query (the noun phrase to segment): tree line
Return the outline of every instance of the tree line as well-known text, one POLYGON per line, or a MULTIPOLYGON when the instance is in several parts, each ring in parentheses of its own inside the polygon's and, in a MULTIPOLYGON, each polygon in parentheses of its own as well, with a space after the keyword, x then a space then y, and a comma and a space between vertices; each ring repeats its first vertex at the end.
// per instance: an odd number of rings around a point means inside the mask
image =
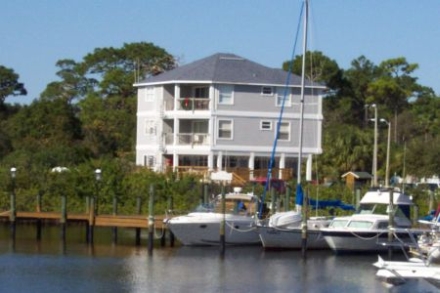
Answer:
MULTIPOLYGON (((136 104, 136 88, 132 87, 135 81, 178 67, 178 60, 164 49, 151 43, 141 42, 124 44, 121 48, 98 48, 78 61, 67 59, 59 60, 56 64, 58 80, 49 83, 39 97, 28 105, 6 103, 9 96, 26 95, 26 85, 12 69, 0 66, 0 177, 3 187, 4 195, 0 201, 1 207, 6 208, 11 185, 9 170, 11 166, 17 167, 16 189, 22 194, 23 206, 29 205, 37 193, 46 194, 47 207, 55 208, 58 199, 52 194, 69 193, 71 208, 80 210, 83 206, 83 200, 91 194, 98 193, 93 171, 98 168, 103 170, 103 177, 99 187, 102 207, 116 197, 121 204, 121 209, 133 210, 135 196, 148 196, 148 185, 154 182, 158 187, 158 196, 163 199, 160 209, 165 210, 169 194, 175 194, 180 207, 187 208, 199 201, 202 188, 197 177, 175 178, 175 174, 156 174, 135 166, 136 104), (58 165, 70 170, 61 174, 50 171, 58 165)), ((440 99, 431 88, 419 84, 415 75, 419 65, 409 62, 403 57, 386 60, 377 65, 363 56, 352 61, 349 69, 341 69, 336 62, 321 52, 306 52, 307 77, 312 81, 322 83, 329 87, 324 101, 323 154, 319 156, 316 172, 320 178, 329 178, 338 181, 343 173, 350 171, 371 171, 374 133, 373 125, 370 120, 373 116, 372 104, 377 107, 379 118, 391 124, 390 174, 411 175, 422 177, 440 174, 439 152, 440 99)), ((387 144, 387 125, 379 122, 378 174, 384 178, 387 144)), ((302 56, 297 56, 292 62, 286 61, 281 66, 286 70, 290 67, 294 73, 300 74, 302 56)))

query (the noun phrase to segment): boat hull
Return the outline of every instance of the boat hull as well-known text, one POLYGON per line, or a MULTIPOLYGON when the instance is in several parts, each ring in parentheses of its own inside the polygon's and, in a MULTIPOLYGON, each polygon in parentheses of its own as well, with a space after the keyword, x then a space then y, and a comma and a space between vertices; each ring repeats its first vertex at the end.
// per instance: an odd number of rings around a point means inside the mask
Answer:
POLYGON ((411 238, 408 232, 399 232, 394 234, 399 240, 399 242, 392 242, 395 244, 387 245, 388 241, 388 230, 364 231, 343 230, 335 231, 329 231, 324 228, 321 232, 323 237, 330 248, 337 253, 350 252, 378 252, 387 251, 391 248, 397 250, 403 250, 405 242, 407 244, 411 242, 411 238), (401 243, 402 245, 396 245, 401 243))
MULTIPOLYGON (((282 230, 276 228, 268 227, 258 227, 260 237, 262 244, 265 249, 302 249, 303 241, 302 232, 300 228, 296 229, 282 230)), ((329 249, 329 247, 324 239, 322 238, 319 230, 308 230, 307 233, 306 249, 329 249)))
MULTIPOLYGON (((167 224, 168 227, 181 244, 189 246, 211 246, 220 244, 220 231, 221 223, 223 220, 223 215, 214 213, 203 213, 199 214, 190 214, 186 216, 177 217, 169 220, 167 224)), ((260 245, 261 243, 258 232, 257 232, 254 219, 251 217, 227 216, 225 222, 225 244, 230 245, 260 245)))
MULTIPOLYGON (((296 225, 291 225, 287 227, 273 227, 269 225, 263 225, 258 227, 258 230, 262 244, 265 249, 302 249, 303 243, 303 238, 301 226, 301 221, 297 221, 296 225)), ((326 219, 309 219, 307 222, 307 234, 306 249, 329 249, 328 245, 321 234, 320 229, 327 226, 330 220, 326 219)))

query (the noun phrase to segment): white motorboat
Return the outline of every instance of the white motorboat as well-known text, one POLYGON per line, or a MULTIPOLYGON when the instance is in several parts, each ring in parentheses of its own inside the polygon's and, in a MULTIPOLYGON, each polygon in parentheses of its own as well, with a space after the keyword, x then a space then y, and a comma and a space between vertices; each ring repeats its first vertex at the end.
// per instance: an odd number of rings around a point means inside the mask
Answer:
POLYGON ((385 284, 389 286, 400 285, 404 284, 408 279, 423 279, 427 281, 436 287, 440 289, 440 266, 428 264, 417 258, 412 258, 407 261, 385 261, 379 256, 377 263, 372 264, 379 269, 376 275, 380 279, 385 282, 385 284))
POLYGON ((435 263, 439 264, 440 262, 440 206, 436 210, 434 217, 430 221, 424 220, 419 220, 420 225, 421 224, 427 225, 431 228, 418 236, 416 245, 410 249, 410 253, 411 253, 416 257, 423 259, 429 263, 435 263))
MULTIPOLYGON (((289 211, 285 212, 280 212, 276 213, 269 218, 269 220, 258 225, 258 232, 259 232, 263 247, 266 249, 301 249, 302 247, 303 236, 302 225, 302 213, 298 211, 289 211)), ((317 216, 307 218, 307 249, 328 249, 329 247, 327 243, 321 235, 320 230, 328 226, 333 217, 321 217, 317 216)), ((327 200, 322 201, 312 202, 308 206, 319 208, 341 208, 347 210, 354 210, 353 206, 344 204, 338 200, 327 200)))
POLYGON ((250 193, 241 193, 241 189, 234 187, 234 192, 225 194, 225 213, 222 212, 222 194, 218 195, 211 204, 200 207, 195 211, 188 214, 171 218, 166 221, 168 228, 183 245, 192 245, 196 246, 211 245, 220 245, 220 227, 223 220, 225 221, 225 229, 224 236, 226 245, 259 245, 261 242, 255 224, 255 214, 258 208, 258 197, 250 193))
POLYGON ((411 233, 417 234, 416 230, 409 231, 412 225, 410 218, 410 208, 413 204, 412 200, 406 195, 398 191, 393 191, 393 205, 390 206, 390 190, 372 190, 367 192, 361 200, 359 208, 357 212, 350 216, 340 217, 336 217, 330 222, 328 227, 321 229, 322 235, 330 248, 336 252, 366 251, 373 252, 384 251, 390 249, 389 237, 391 232, 394 243, 399 243, 402 245, 394 245, 394 249, 401 249, 406 244, 411 242, 411 233), (392 213, 393 225, 390 233, 390 213, 392 213))

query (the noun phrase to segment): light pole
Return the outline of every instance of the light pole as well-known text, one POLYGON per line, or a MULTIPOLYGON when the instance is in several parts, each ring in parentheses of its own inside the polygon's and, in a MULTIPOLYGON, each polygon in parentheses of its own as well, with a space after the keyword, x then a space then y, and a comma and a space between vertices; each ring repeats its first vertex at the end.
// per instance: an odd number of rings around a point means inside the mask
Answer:
POLYGON ((11 182, 11 196, 10 200, 11 202, 10 213, 11 233, 11 237, 14 241, 15 240, 16 222, 16 209, 15 204, 16 206, 15 199, 15 185, 16 173, 17 169, 13 166, 10 170, 11 182))
POLYGON ((97 215, 99 203, 98 196, 99 198, 99 190, 100 186, 99 185, 102 178, 101 169, 96 169, 95 171, 96 189, 96 193, 95 210, 97 215))
POLYGON ((387 147, 386 164, 386 169, 385 184, 386 189, 389 185, 389 168, 390 152, 390 148, 391 130, 391 123, 384 119, 380 119, 380 121, 386 123, 388 127, 387 147))
POLYGON ((374 119, 372 119, 374 122, 374 140, 373 159, 372 170, 373 176, 373 180, 371 186, 373 187, 377 186, 377 155, 378 149, 377 145, 378 137, 378 114, 377 105, 372 103, 371 107, 374 108, 374 119))

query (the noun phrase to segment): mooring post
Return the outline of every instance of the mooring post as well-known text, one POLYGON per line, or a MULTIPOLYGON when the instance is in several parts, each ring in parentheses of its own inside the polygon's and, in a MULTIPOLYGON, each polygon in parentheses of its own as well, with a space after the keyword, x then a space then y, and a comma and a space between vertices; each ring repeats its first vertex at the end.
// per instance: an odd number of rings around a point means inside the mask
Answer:
POLYGON ((388 256, 389 260, 391 260, 393 256, 393 243, 392 245, 393 240, 394 220, 394 205, 393 192, 393 188, 389 188, 389 205, 388 209, 389 217, 388 236, 388 240, 389 244, 388 249, 388 256))
POLYGON ((271 200, 271 205, 270 214, 273 215, 276 211, 276 199, 275 197, 273 188, 270 188, 271 200))
MULTIPOLYGON (((141 228, 135 228, 135 243, 138 247, 140 245, 141 239, 141 228)), ((141 203, 141 198, 139 195, 136 200, 136 210, 138 215, 142 214, 141 213, 141 207, 142 201, 141 203)))
MULTIPOLYGON (((37 241, 39 241, 41 240, 42 222, 42 221, 39 217, 36 222, 36 237, 37 241)), ((42 200, 41 191, 38 191, 36 201, 36 210, 39 214, 41 211, 41 204, 42 200)))
POLYGON ((307 246, 307 220, 308 214, 307 216, 308 204, 308 197, 307 193, 304 193, 303 195, 303 199, 302 218, 301 228, 302 246, 302 256, 304 260, 306 258, 307 246))
POLYGON ((90 198, 91 197, 87 196, 85 198, 85 213, 88 214, 89 214, 90 210, 90 198))
POLYGON ((16 229, 16 203, 15 188, 16 170, 15 166, 10 169, 11 181, 11 186, 10 207, 10 226, 11 238, 15 243, 16 229))
MULTIPOLYGON (((117 242, 118 235, 118 231, 117 227, 113 227, 112 230, 112 240, 113 244, 116 244, 117 242)), ((117 197, 116 193, 114 193, 113 200, 113 216, 116 216, 117 214, 117 197)))
POLYGON ((209 184, 205 183, 203 184, 204 188, 204 202, 205 204, 209 203, 208 185, 209 184))
POLYGON ((222 213, 223 217, 221 222, 220 225, 220 254, 223 258, 225 254, 225 235, 226 215, 226 211, 225 196, 225 192, 224 185, 222 184, 221 188, 222 200, 221 198, 222 213))
MULTIPOLYGON (((174 235, 169 228, 168 230, 170 242, 170 247, 174 247, 175 240, 174 235)), ((169 211, 173 211, 173 198, 172 194, 171 194, 168 199, 168 209, 169 211)))
POLYGON ((64 242, 66 238, 66 232, 67 214, 67 203, 66 194, 63 192, 61 195, 61 216, 60 220, 61 230, 61 240, 64 242))
POLYGON ((153 251, 154 241, 154 185, 150 185, 149 204, 149 208, 148 227, 148 253, 151 255, 153 251))
POLYGON ((95 197, 91 197, 90 200, 89 216, 88 227, 87 241, 89 244, 93 244, 94 240, 94 231, 95 213, 95 197))

